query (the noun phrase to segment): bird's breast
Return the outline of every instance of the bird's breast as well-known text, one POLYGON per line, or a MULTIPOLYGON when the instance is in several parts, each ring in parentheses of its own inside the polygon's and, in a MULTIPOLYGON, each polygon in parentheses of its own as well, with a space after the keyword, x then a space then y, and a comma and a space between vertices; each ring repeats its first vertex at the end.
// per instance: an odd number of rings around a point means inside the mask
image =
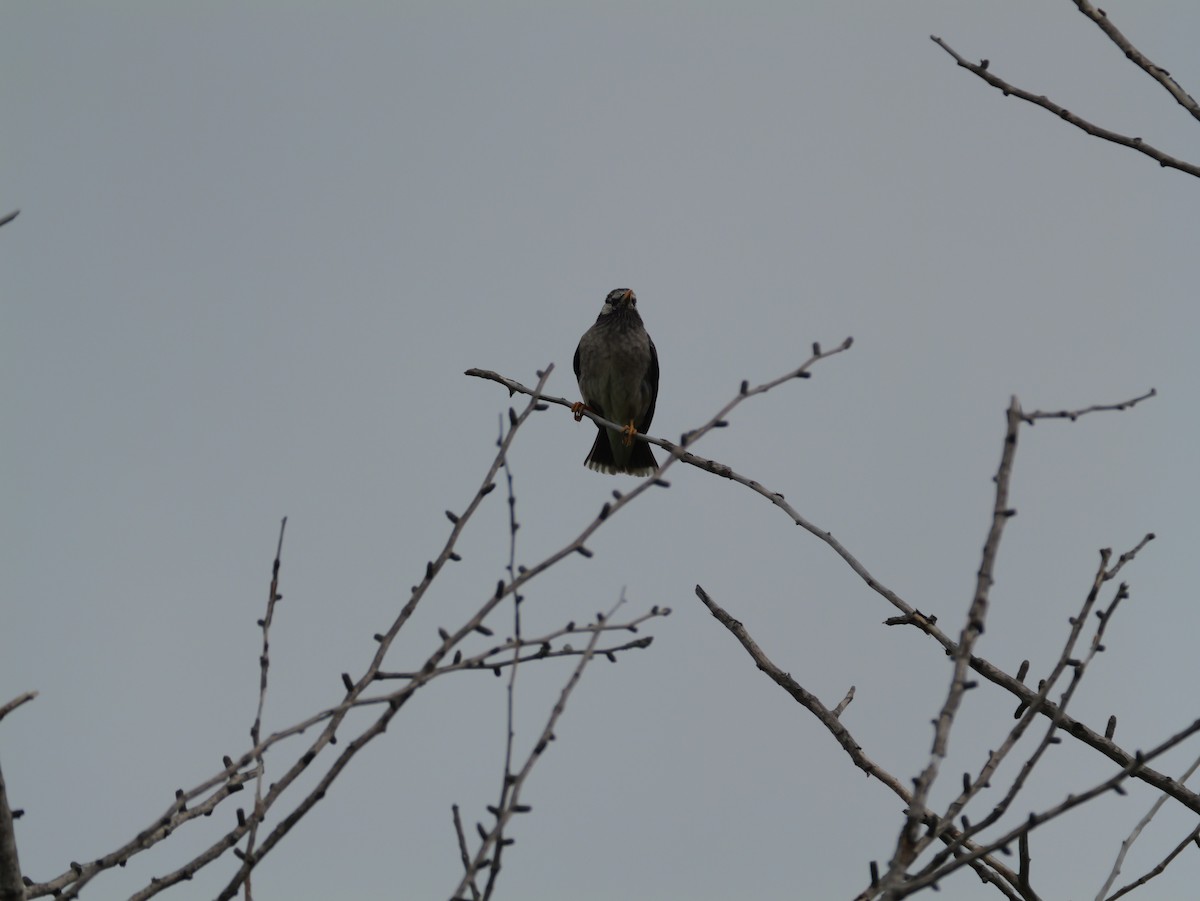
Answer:
POLYGON ((639 418, 649 404, 647 377, 651 357, 649 339, 643 329, 608 335, 592 335, 596 340, 581 341, 579 386, 585 402, 604 411, 605 417, 618 422, 626 422, 639 418))

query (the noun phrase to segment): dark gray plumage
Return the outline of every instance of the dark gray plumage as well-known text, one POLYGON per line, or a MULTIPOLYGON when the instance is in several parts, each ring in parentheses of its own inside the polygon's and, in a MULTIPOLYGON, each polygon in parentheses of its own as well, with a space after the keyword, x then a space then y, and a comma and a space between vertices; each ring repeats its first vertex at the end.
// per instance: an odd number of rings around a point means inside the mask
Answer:
POLYGON ((627 425, 625 429, 615 430, 598 427, 598 434, 584 465, 599 472, 649 475, 658 468, 649 443, 633 440, 631 430, 647 433, 654 414, 659 382, 659 365, 655 346, 646 331, 636 307, 637 298, 631 289, 618 289, 610 292, 594 325, 582 336, 574 356, 574 368, 583 401, 574 409, 579 420, 582 405, 606 419, 627 425))

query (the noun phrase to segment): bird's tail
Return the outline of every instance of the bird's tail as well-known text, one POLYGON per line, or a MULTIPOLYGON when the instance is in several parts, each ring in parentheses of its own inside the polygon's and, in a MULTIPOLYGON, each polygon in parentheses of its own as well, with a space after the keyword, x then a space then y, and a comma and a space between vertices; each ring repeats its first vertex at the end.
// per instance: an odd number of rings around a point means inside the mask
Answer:
POLYGON ((607 430, 599 427, 591 450, 584 463, 587 467, 595 471, 612 474, 623 473, 639 476, 651 475, 657 468, 657 463, 649 444, 643 441, 636 441, 626 454, 621 454, 621 460, 614 456, 613 442, 610 438, 607 430))

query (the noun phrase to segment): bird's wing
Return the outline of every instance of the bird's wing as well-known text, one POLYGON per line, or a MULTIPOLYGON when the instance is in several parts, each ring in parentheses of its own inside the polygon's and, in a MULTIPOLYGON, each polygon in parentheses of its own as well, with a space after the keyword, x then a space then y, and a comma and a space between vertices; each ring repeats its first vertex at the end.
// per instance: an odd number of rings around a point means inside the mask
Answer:
MULTIPOLYGON (((583 341, 582 338, 574 353, 573 366, 574 371, 578 384, 580 381, 580 376, 581 372, 580 363, 580 352, 583 341)), ((607 415, 596 401, 585 396, 581 399, 593 412, 602 417, 607 418, 607 415)), ((579 384, 581 395, 583 395, 583 390, 582 384, 579 384)), ((601 426, 596 427, 602 430, 601 426)), ((584 338, 587 338, 586 332, 584 338)))
POLYGON ((659 385, 659 365, 657 352, 653 341, 648 338, 650 351, 650 362, 645 379, 650 388, 650 402, 643 418, 637 426, 638 430, 644 434, 648 433, 654 415, 659 385))

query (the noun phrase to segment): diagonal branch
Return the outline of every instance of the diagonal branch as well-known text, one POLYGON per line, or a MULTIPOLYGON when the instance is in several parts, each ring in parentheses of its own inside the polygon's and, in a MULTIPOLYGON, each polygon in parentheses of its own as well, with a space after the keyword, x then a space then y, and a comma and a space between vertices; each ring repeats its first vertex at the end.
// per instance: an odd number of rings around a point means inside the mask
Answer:
MULTIPOLYGON (((783 671, 762 651, 741 622, 733 617, 710 597, 703 587, 696 585, 696 594, 717 620, 739 641, 758 667, 763 672, 817 718, 843 748, 856 766, 885 785, 907 805, 912 803, 912 795, 897 778, 870 759, 840 720, 840 713, 849 702, 851 693, 833 711, 826 707, 818 698, 795 681, 790 674, 783 671)), ((1016 886, 1018 875, 991 857, 972 864, 982 881, 994 884, 1010 898, 1018 898, 1003 883, 1016 886)), ((955 830, 951 829, 942 835, 942 841, 957 843, 962 839, 955 830)), ((936 826, 937 818, 930 815, 925 818, 929 826, 936 826)), ((979 847, 968 840, 964 846, 973 849, 979 847)))
POLYGON ((739 641, 758 667, 763 672, 820 721, 850 757, 855 766, 887 785, 894 793, 907 799, 908 792, 898 780, 869 759, 841 721, 838 713, 825 706, 816 696, 809 692, 771 661, 753 639, 742 623, 717 604, 701 586, 697 585, 694 592, 718 621, 739 641))
POLYGON ((38 691, 28 691, 18 696, 0 707, 0 720, 24 704, 35 699, 38 695, 38 691))
POLYGON ((1104 10, 1099 9, 1086 0, 1073 0, 1079 11, 1096 24, 1124 54, 1131 61, 1162 86, 1183 107, 1195 118, 1200 120, 1200 105, 1171 77, 1169 72, 1153 63, 1133 45, 1131 41, 1113 24, 1104 10))
POLYGON ((1141 137, 1131 137, 1098 126, 1050 100, 1044 95, 1037 95, 1007 82, 988 71, 988 60, 983 60, 977 64, 969 61, 954 50, 939 37, 931 34, 931 39, 953 57, 959 66, 968 70, 1007 96, 1012 95, 1047 110, 1067 122, 1091 135, 1113 143, 1128 147, 1157 161, 1163 167, 1173 168, 1193 176, 1200 177, 1200 166, 1173 157, 1143 141, 1141 137))

